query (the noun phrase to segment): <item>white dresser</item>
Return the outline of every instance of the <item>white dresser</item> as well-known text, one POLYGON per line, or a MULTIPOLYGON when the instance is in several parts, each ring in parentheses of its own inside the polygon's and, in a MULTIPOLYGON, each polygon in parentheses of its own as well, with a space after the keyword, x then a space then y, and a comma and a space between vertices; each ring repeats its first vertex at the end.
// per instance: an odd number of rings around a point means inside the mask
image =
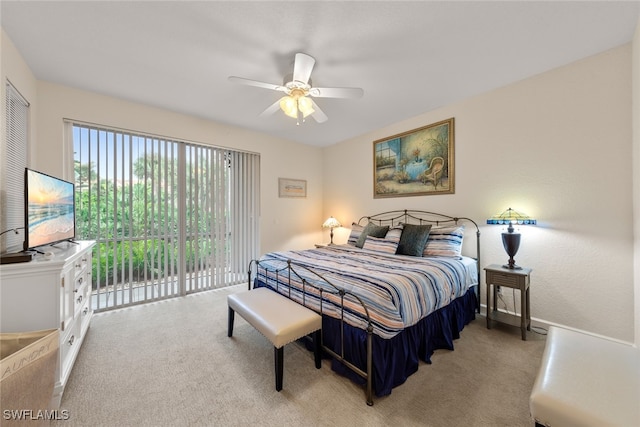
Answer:
POLYGON ((65 242, 43 248, 43 251, 52 252, 54 256, 48 257, 38 254, 32 262, 0 265, 0 332, 22 332, 58 328, 60 332, 60 352, 52 403, 52 408, 58 408, 68 378, 90 323, 93 313, 91 305, 91 281, 93 241, 78 241, 77 244, 65 242))

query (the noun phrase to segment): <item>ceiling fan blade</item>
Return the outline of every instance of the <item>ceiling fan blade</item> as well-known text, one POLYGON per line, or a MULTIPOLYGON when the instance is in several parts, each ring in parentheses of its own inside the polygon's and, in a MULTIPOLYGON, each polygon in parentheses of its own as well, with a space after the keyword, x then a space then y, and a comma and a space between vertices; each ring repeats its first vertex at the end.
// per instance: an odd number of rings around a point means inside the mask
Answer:
POLYGON ((277 111, 279 110, 280 106, 279 107, 280 100, 280 99, 276 101, 266 109, 258 116, 260 117, 264 117, 269 116, 273 114, 277 111))
POLYGON ((312 71, 315 64, 315 59, 307 54, 301 53, 297 53, 295 56, 293 76, 293 80, 301 82, 307 84, 309 80, 312 71))
POLYGON ((280 91, 284 91, 285 88, 283 86, 254 80, 233 76, 231 76, 227 79, 232 82, 250 86, 254 86, 262 88, 280 91))
POLYGON ((323 123, 325 122, 329 119, 328 118, 324 112, 320 109, 316 103, 312 100, 312 104, 315 111, 310 115, 319 123, 323 123))
POLYGON ((335 98, 351 98, 353 99, 362 97, 364 93, 363 89, 359 88, 321 88, 313 87, 309 92, 310 95, 314 97, 335 98))

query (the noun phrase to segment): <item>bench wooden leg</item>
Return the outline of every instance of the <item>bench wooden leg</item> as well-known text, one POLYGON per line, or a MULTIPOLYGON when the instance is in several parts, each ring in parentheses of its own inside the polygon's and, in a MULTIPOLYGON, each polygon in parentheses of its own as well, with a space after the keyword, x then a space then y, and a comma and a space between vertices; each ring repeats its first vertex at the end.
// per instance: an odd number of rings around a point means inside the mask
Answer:
POLYGON ((229 307, 228 310, 228 337, 232 337, 234 322, 234 315, 235 313, 233 309, 229 307))
POLYGON ((283 352, 284 346, 279 348, 274 347, 275 372, 276 384, 276 391, 281 391, 283 386, 283 352))
POLYGON ((321 350, 322 347, 321 342, 321 330, 318 330, 313 333, 314 351, 315 367, 318 369, 322 368, 321 367, 321 355, 322 357, 321 350))

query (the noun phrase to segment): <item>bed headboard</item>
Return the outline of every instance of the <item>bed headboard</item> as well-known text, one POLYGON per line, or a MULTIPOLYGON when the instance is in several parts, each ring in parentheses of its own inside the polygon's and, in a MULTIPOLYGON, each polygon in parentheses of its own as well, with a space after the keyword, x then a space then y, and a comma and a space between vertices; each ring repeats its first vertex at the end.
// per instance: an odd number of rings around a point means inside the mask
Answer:
POLYGON ((455 217, 443 214, 419 210, 395 210, 368 216, 363 216, 358 220, 358 224, 363 225, 363 221, 369 222, 373 222, 379 225, 397 225, 401 223, 422 224, 431 224, 436 226, 443 225, 450 225, 462 223, 471 223, 479 235, 479 228, 476 222, 469 218, 465 217, 455 217))
MULTIPOLYGON (((393 226, 401 223, 418 224, 429 224, 436 226, 464 224, 467 229, 475 230, 476 239, 475 254, 470 254, 469 256, 476 259, 477 263, 478 277, 478 287, 480 283, 480 273, 481 269, 480 256, 480 230, 477 223, 468 217, 456 217, 443 214, 420 210, 395 210, 362 217, 358 220, 358 225, 366 225, 369 221, 379 225, 386 225, 393 226)), ((473 245, 466 245, 466 247, 473 247, 473 245)))

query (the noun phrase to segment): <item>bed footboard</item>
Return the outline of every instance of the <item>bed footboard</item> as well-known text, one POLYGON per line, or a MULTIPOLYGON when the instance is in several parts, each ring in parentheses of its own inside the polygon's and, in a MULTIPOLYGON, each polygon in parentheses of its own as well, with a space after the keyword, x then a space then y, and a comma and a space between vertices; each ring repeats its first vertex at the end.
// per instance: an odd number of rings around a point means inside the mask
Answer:
POLYGON ((258 275, 259 268, 265 269, 265 286, 322 315, 326 314, 323 309, 325 298, 329 294, 339 301, 340 313, 339 319, 341 331, 339 350, 335 351, 324 344, 323 338, 321 340, 322 350, 366 381, 365 388, 366 402, 369 406, 373 405, 373 346, 372 341, 373 327, 366 304, 356 295, 333 284, 318 273, 305 266, 296 264, 289 260, 286 266, 277 270, 268 268, 261 264, 259 260, 253 260, 249 262, 248 275, 248 289, 250 290, 258 275), (345 357, 344 327, 346 323, 344 317, 346 299, 361 305, 365 314, 367 339, 366 344, 366 371, 361 369, 345 357), (322 286, 312 284, 298 273, 304 270, 316 277, 322 286), (294 276, 302 281, 302 289, 292 288, 291 281, 294 276), (319 302, 319 306, 309 304, 312 299, 319 302))

